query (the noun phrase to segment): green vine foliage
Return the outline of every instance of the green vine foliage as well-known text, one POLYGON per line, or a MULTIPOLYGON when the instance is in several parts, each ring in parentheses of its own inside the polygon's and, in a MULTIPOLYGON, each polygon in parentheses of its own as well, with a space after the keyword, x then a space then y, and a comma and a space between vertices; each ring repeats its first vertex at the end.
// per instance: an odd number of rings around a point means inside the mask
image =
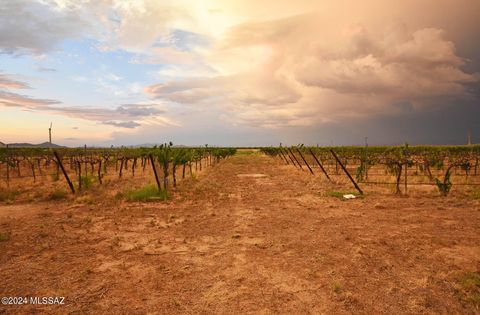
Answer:
MULTIPOLYGON (((384 165, 386 174, 394 175, 396 178, 397 194, 399 191, 399 183, 408 170, 413 167, 419 167, 414 171, 417 176, 419 170, 425 174, 429 179, 431 184, 436 184, 442 196, 447 196, 451 190, 453 184, 451 180, 451 171, 456 167, 460 167, 468 177, 471 169, 475 169, 475 173, 477 172, 478 162, 480 158, 480 145, 440 146, 413 146, 407 144, 400 146, 368 146, 368 157, 364 146, 347 146, 337 147, 333 146, 319 147, 307 147, 303 146, 297 147, 291 147, 301 151, 307 155, 311 152, 323 163, 333 165, 335 162, 330 151, 332 150, 344 161, 356 163, 360 163, 356 169, 355 174, 357 181, 363 181, 366 173, 366 168, 375 165, 384 165), (448 167, 443 176, 439 179, 434 177, 432 170, 440 171, 448 167)), ((281 148, 277 147, 268 147, 260 149, 266 154, 273 156, 280 155, 281 148)))
POLYGON ((356 180, 359 181, 363 181, 365 173, 366 166, 366 162, 365 164, 364 160, 360 160, 360 165, 356 170, 356 180))

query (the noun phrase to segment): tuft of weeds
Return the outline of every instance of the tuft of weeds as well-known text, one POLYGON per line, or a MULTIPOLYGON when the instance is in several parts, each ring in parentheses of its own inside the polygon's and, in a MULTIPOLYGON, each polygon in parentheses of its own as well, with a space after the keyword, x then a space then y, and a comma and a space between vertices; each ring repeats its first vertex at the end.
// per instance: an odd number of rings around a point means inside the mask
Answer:
POLYGON ((87 175, 89 176, 82 176, 81 178, 81 182, 82 190, 90 188, 97 180, 97 177, 92 175, 87 175))
POLYGON ((168 199, 168 194, 166 190, 158 190, 157 185, 148 185, 139 189, 128 191, 124 194, 127 201, 143 201, 141 202, 150 201, 157 201, 161 200, 164 201, 168 199))
POLYGON ((51 174, 51 177, 52 181, 57 182, 55 181, 59 181, 59 174, 57 173, 53 173, 55 174, 51 174))
POLYGON ((336 282, 332 284, 332 289, 334 293, 338 294, 342 292, 343 288, 341 284, 337 282, 336 282))
POLYGON ((114 196, 115 200, 119 200, 124 199, 125 195, 123 192, 119 191, 117 192, 116 192, 114 196))
POLYGON ((328 196, 337 198, 341 200, 346 200, 343 197, 343 195, 351 194, 357 197, 358 198, 363 196, 358 193, 359 192, 345 192, 335 191, 331 191, 327 193, 328 196))
POLYGON ((83 223, 86 225, 88 225, 92 223, 92 218, 90 217, 86 217, 82 220, 82 224, 83 223))
POLYGON ((58 200, 62 200, 66 198, 67 194, 67 192, 63 189, 57 188, 59 189, 56 189, 48 195, 48 200, 56 201, 58 200))
POLYGON ((473 199, 475 199, 479 200, 480 198, 480 189, 475 189, 477 190, 474 190, 472 195, 473 199))
POLYGON ((10 234, 8 233, 0 233, 0 242, 5 242, 9 240, 10 240, 10 234))
POLYGON ((0 189, 0 202, 6 202, 10 204, 14 201, 17 195, 19 195, 19 191, 15 190, 7 189, 0 189))
POLYGON ((458 292, 460 299, 466 302, 472 303, 476 308, 480 308, 480 271, 475 272, 469 272, 465 273, 458 277, 457 282, 458 280, 458 292))
POLYGON ((87 195, 82 195, 84 196, 79 196, 75 199, 75 203, 82 204, 93 204, 93 200, 91 196, 87 195))

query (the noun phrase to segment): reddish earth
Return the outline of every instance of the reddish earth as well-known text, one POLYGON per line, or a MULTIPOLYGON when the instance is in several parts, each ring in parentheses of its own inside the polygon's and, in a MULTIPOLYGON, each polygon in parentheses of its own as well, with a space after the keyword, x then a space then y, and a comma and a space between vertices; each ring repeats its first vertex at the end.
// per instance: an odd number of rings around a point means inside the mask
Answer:
POLYGON ((403 197, 380 191, 367 191, 366 197, 343 201, 328 195, 333 191, 351 191, 347 184, 333 185, 318 175, 311 176, 263 155, 235 155, 195 178, 184 180, 168 202, 142 203, 126 202, 106 189, 93 189, 82 197, 55 202, 24 203, 0 206, 0 232, 10 237, 0 243, 0 296, 65 296, 65 305, 0 305, 0 314, 50 313, 59 314, 211 314, 269 314, 273 313, 298 314, 382 314, 479 314, 478 304, 465 296, 458 279, 463 275, 480 271, 480 201, 453 194, 446 199, 429 194, 403 197))

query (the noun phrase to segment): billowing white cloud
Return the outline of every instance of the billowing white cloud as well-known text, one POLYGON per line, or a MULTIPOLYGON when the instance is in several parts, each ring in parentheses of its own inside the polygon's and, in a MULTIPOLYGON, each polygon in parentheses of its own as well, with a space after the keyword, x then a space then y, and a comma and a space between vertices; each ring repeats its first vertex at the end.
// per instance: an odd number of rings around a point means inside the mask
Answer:
POLYGON ((168 36, 171 30, 181 21, 185 14, 183 9, 173 2, 169 1, 141 0, 139 1, 114 1, 112 8, 116 17, 118 17, 118 22, 114 27, 112 35, 115 44, 121 47, 129 49, 142 51, 152 46, 159 40, 168 36))
POLYGON ((101 50, 107 50, 124 49, 129 51, 143 53, 158 42, 169 42, 170 32, 183 24, 182 20, 188 21, 188 7, 177 5, 170 1, 140 0, 136 1, 108 0, 88 1, 30 0, 0 1, 0 51, 5 53, 20 54, 31 54, 40 55, 58 48, 65 39, 91 38, 101 42, 97 48, 101 50))

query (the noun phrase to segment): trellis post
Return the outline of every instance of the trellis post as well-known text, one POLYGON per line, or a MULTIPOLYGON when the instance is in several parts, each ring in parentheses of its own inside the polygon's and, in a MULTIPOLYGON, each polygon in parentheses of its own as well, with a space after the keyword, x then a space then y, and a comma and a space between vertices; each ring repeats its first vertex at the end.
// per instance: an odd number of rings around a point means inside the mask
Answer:
POLYGON ((348 171, 337 156, 333 149, 330 149, 330 151, 338 163, 341 167, 342 169, 348 177, 355 187, 360 194, 363 195, 363 191, 361 189, 349 173, 348 171))
POLYGON ((56 165, 59 165, 65 178, 66 179, 72 193, 75 194, 75 190, 73 185, 70 179, 69 178, 67 173, 62 163, 61 159, 56 151, 53 152, 58 164, 56 165))

